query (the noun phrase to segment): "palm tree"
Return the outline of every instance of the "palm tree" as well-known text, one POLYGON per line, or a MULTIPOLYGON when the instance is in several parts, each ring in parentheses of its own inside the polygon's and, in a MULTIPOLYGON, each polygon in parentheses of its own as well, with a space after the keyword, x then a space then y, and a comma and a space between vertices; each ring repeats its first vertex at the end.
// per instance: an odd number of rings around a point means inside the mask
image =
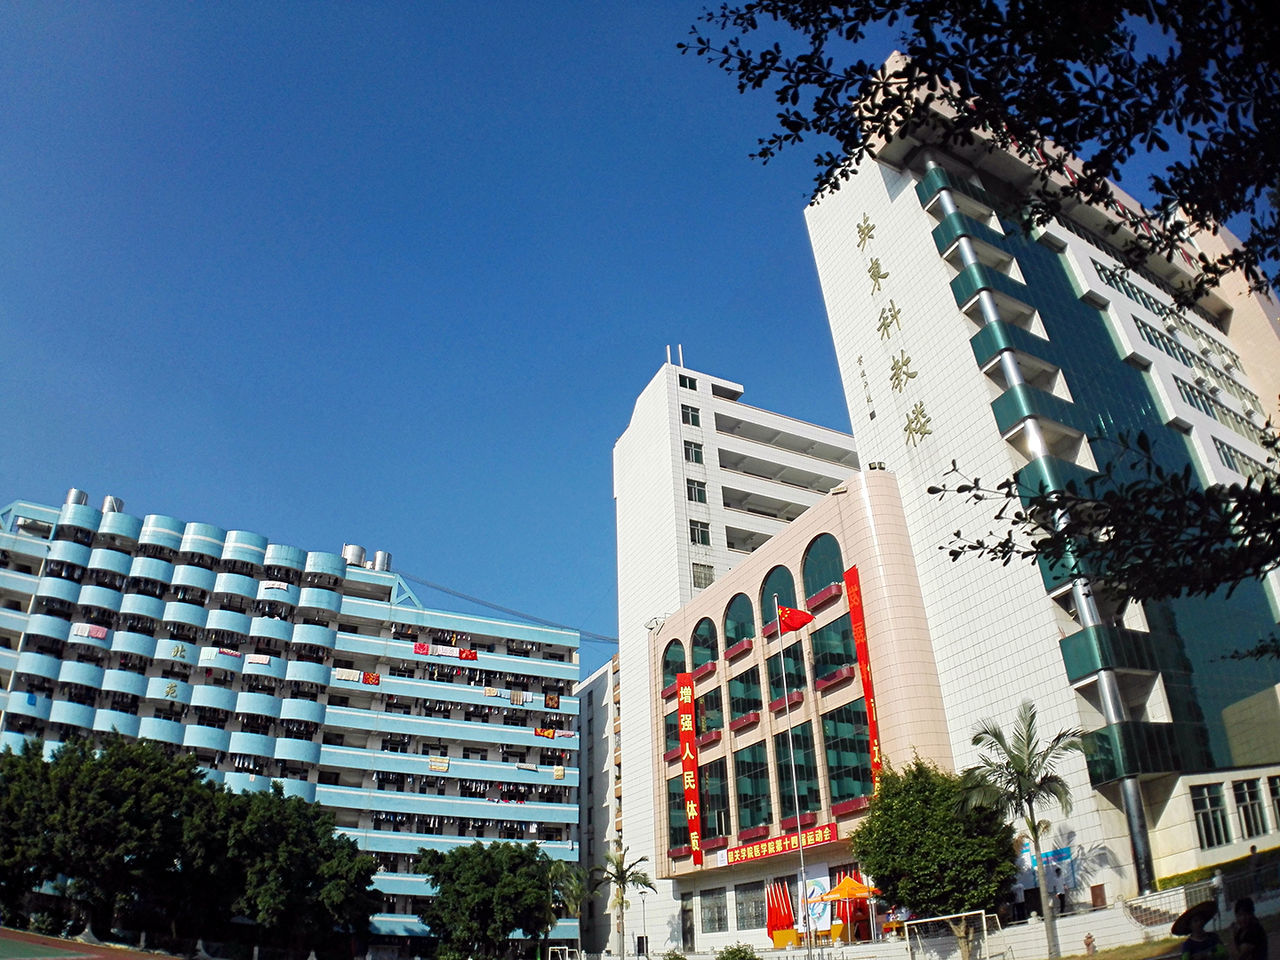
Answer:
POLYGON ((579 921, 579 927, 577 939, 577 954, 581 958, 581 937, 580 920, 584 905, 591 896, 594 888, 587 873, 580 868, 562 861, 554 861, 551 870, 551 878, 554 903, 563 907, 567 915, 579 921))
POLYGON ((1018 710, 1011 737, 1007 737, 996 721, 984 720, 973 734, 972 744, 981 749, 977 764, 963 771, 962 782, 965 807, 985 806, 1000 810, 1010 821, 1021 817, 1034 852, 1037 880, 1045 922, 1049 957, 1057 957, 1059 953, 1056 931, 1056 910, 1048 892, 1048 884, 1041 848, 1041 838, 1049 827, 1048 821, 1039 818, 1039 811, 1055 803, 1065 816, 1071 812, 1070 787, 1055 769, 1071 753, 1082 749, 1080 729, 1062 730, 1044 743, 1038 738, 1036 725, 1037 713, 1033 702, 1025 699, 1018 710))
POLYGON ((628 848, 624 847, 620 850, 612 850, 606 853, 604 866, 600 883, 609 885, 613 891, 610 908, 619 910, 620 956, 626 958, 625 911, 630 904, 626 897, 629 890, 634 889, 656 890, 650 875, 638 868, 649 859, 645 855, 629 863, 627 863, 628 848))

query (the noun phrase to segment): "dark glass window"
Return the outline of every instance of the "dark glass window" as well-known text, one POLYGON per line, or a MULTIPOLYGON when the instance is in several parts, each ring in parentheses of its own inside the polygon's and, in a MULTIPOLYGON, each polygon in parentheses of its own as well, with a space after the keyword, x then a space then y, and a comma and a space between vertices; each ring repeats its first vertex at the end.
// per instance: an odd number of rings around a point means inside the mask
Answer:
POLYGON ((695 669, 709 662, 718 659, 719 655, 715 624, 710 618, 704 618, 697 623, 692 635, 693 665, 695 669))
POLYGON ((828 776, 833 804, 872 794, 872 782, 869 731, 864 699, 859 699, 822 715, 822 720, 828 776))
POLYGON ((840 548, 834 536, 824 533, 813 540, 806 551, 803 563, 803 576, 805 596, 810 598, 832 584, 841 582, 843 575, 843 564, 840 548))
POLYGON ((731 717, 736 719, 748 713, 761 710, 763 706, 759 671, 757 667, 752 666, 744 672, 731 678, 729 684, 730 709, 731 717))
POLYGON ((813 631, 810 638, 813 654, 815 678, 822 678, 842 667, 856 664, 856 652, 849 613, 845 613, 835 620, 813 631))
POLYGON ((673 640, 666 649, 663 656, 663 687, 665 688, 676 682, 677 674, 685 672, 686 668, 685 653, 682 643, 678 640, 673 640))
POLYGON ((740 830, 768 824, 772 817, 769 767, 766 744, 761 742, 734 752, 733 756, 735 781, 737 790, 737 810, 740 830))
POLYGON ((797 607, 794 580, 790 571, 784 566, 777 566, 771 570, 764 580, 760 596, 760 604, 763 620, 767 623, 773 622, 776 618, 774 595, 777 594, 777 603, 783 606, 797 607))
POLYGON ((779 653, 768 658, 767 665, 769 684, 769 702, 779 699, 785 695, 807 687, 807 682, 804 659, 803 645, 800 641, 796 641, 779 653), (784 663, 785 665, 785 688, 784 685, 784 663))
POLYGON ((819 772, 810 723, 806 722, 792 728, 790 737, 786 731, 774 737, 774 749, 777 760, 777 767, 782 820, 795 815, 795 798, 792 785, 790 739, 794 738, 796 782, 798 789, 801 812, 812 812, 820 809, 819 772))
POLYGON ((717 687, 698 698, 695 703, 695 730, 699 735, 711 731, 724 729, 724 722, 721 690, 717 687))
POLYGON ((726 759, 722 758, 703 765, 699 769, 699 782, 700 810, 702 821, 703 838, 726 836, 731 832, 729 790, 726 759))
POLYGON ((726 647, 730 647, 744 639, 755 638, 755 629, 754 614, 750 599, 744 594, 736 594, 726 608, 724 628, 725 641, 726 647))
POLYGON ((689 844, 689 832, 686 811, 682 777, 678 776, 668 780, 668 815, 669 829, 668 844, 670 848, 682 847, 689 844))

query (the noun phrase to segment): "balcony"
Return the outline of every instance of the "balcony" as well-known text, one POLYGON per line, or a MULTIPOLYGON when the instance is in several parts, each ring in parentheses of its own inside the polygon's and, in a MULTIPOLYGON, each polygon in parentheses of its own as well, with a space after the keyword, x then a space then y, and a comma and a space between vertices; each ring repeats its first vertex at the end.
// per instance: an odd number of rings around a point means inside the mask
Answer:
POLYGON ((197 724, 189 724, 184 727, 182 743, 183 747, 190 750, 203 749, 218 752, 226 752, 229 746, 231 734, 226 730, 197 724))
POLYGON ((247 531, 233 531, 226 532, 223 543, 222 560, 247 564, 257 568, 262 567, 268 542, 266 537, 247 531))
POLYGON ((131 546, 137 543, 141 530, 143 521, 139 517, 118 511, 104 513, 98 528, 98 534, 100 539, 126 546, 131 546))
POLYGON ((132 562, 130 555, 116 550, 104 548, 93 549, 89 557, 87 565, 87 570, 110 574, 122 578, 127 577, 131 568, 132 562))
POLYGON ((212 592, 216 581, 216 574, 211 570, 201 566, 189 564, 180 564, 174 567, 171 582, 173 587, 199 591, 203 596, 212 592))
POLYGON ((181 545, 184 527, 182 522, 174 518, 161 515, 147 515, 143 520, 138 542, 140 547, 152 547, 169 554, 175 554, 181 545))
POLYGON ((62 662, 58 657, 24 649, 18 656, 14 671, 15 675, 37 676, 52 681, 57 681, 62 662))
POLYGON ((226 531, 213 525, 197 522, 190 522, 185 525, 179 547, 179 553, 184 556, 193 558, 197 556, 213 561, 221 559, 226 535, 226 531))
POLYGON ((87 730, 92 730, 96 711, 94 706, 78 703, 68 700, 58 700, 53 703, 49 713, 48 721, 52 724, 60 724, 87 730))
POLYGON ((184 725, 178 721, 157 717, 145 717, 140 720, 138 732, 138 738, 152 740, 177 745, 182 745, 184 725))
POLYGON ((103 708, 96 711, 92 728, 95 732, 109 733, 116 732, 127 737, 134 738, 138 737, 141 719, 136 715, 121 711, 103 708))
POLYGON ((108 669, 103 672, 101 687, 103 691, 125 694, 138 697, 145 697, 148 683, 148 678, 141 674, 119 669, 108 669))

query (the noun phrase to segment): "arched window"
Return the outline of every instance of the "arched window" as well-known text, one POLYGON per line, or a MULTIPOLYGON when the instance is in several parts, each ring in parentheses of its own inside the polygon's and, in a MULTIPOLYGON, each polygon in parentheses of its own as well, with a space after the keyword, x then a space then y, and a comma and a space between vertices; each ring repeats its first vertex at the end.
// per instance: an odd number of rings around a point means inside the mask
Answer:
POLYGON ((797 607, 794 580, 789 569, 780 565, 773 568, 766 577, 761 590, 760 599, 762 618, 766 623, 773 623, 776 619, 774 595, 777 594, 777 603, 783 606, 797 607))
POLYGON ((824 533, 815 538, 810 544, 805 554, 803 565, 804 592, 806 597, 812 597, 830 585, 842 581, 843 567, 841 552, 837 540, 830 534, 824 533))
POLYGON ((750 599, 744 594, 738 594, 730 602, 726 610, 724 624, 724 633, 726 649, 745 639, 754 638, 755 632, 754 613, 750 599))
POLYGON ((673 640, 667 647, 663 655, 663 689, 675 683, 679 673, 685 672, 687 668, 684 648, 680 640, 673 640))
POLYGON ((699 621, 694 630, 692 636, 693 665, 694 669, 719 658, 716 628, 711 618, 704 618, 699 621))

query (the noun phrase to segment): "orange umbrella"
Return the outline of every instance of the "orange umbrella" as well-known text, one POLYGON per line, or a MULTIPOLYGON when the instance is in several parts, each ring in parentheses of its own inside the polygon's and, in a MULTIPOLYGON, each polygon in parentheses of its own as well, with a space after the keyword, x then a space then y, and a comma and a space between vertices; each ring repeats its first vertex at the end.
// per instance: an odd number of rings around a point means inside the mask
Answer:
POLYGON ((826 893, 810 899, 809 902, 827 902, 857 899, 866 899, 872 896, 878 895, 880 891, 856 880, 852 876, 846 875, 831 890, 826 893))

